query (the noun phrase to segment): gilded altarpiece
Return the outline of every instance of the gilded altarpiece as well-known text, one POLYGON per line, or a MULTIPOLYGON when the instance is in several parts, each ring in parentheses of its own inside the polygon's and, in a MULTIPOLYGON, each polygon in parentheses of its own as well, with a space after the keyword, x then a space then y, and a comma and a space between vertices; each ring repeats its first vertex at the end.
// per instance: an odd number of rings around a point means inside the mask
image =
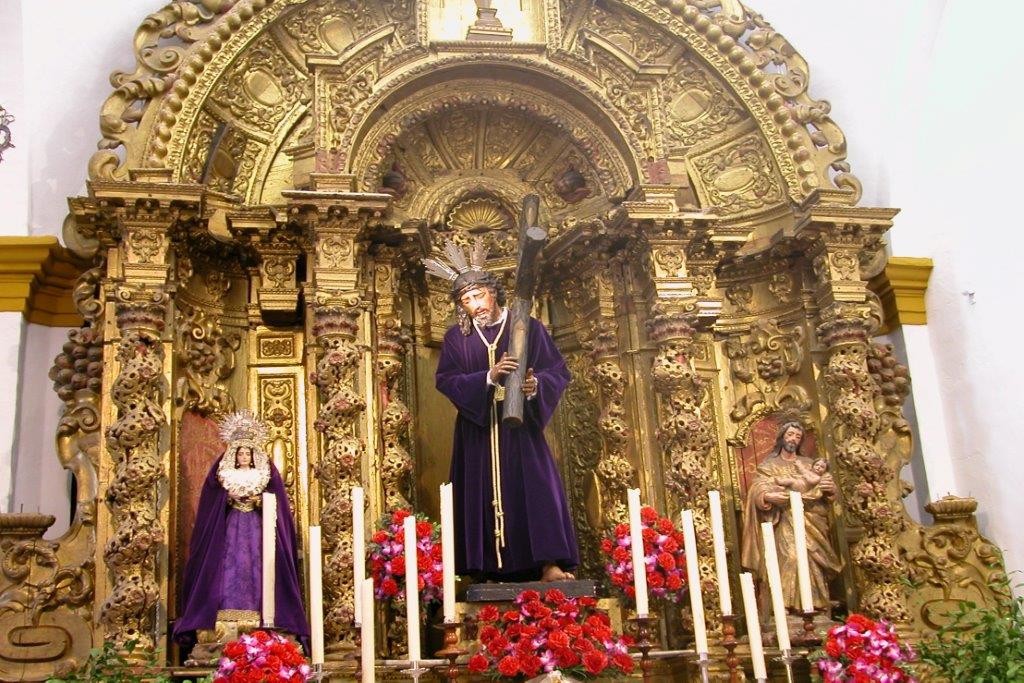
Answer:
MULTIPOLYGON (((598 540, 624 516, 625 489, 639 486, 646 501, 668 514, 694 508, 709 624, 719 638, 706 492, 723 491, 732 576, 738 574, 744 492, 773 425, 798 420, 839 484, 830 537, 844 563, 829 592, 839 606, 891 619, 912 636, 937 628, 940 608, 961 597, 992 600, 989 583, 1004 573, 996 546, 978 533, 970 499, 932 501, 935 526, 918 525, 903 509, 912 486, 900 479, 914 435, 902 412, 910 381, 891 348, 875 342, 882 306, 867 284, 885 266, 885 238, 897 211, 859 206, 860 186, 846 161, 846 140, 825 103, 809 95, 809 65, 761 15, 736 1, 542 0, 503 4, 504 39, 482 42, 437 24, 446 7, 430 0, 173 2, 145 18, 137 31, 134 70, 113 74, 114 91, 102 106, 100 149, 89 162, 87 196, 71 198, 66 243, 90 264, 73 293, 85 326, 72 331, 50 374, 65 410, 57 436, 57 456, 78 481, 72 529, 56 540, 41 537, 52 521, 32 515, 0 515, 0 677, 37 680, 74 667, 102 640, 180 655, 167 646, 197 480, 219 452, 208 437, 215 419, 234 408, 251 407, 270 427, 269 451, 285 479, 304 553, 308 525, 322 523, 329 666, 350 672, 353 645, 351 485, 366 487, 368 520, 402 504, 436 516, 438 484, 446 480, 454 411, 432 387, 440 340, 454 317, 447 291, 425 277, 421 263, 448 238, 463 246, 482 236, 489 246, 488 266, 510 280, 516 256, 515 229, 523 196, 537 193, 550 238, 539 267, 538 316, 549 326, 575 377, 549 430, 582 543, 582 576, 602 577, 598 540)), ((686 646, 688 607, 664 608, 664 645, 686 646)), ((383 650, 400 655, 400 638, 389 638, 383 650)))

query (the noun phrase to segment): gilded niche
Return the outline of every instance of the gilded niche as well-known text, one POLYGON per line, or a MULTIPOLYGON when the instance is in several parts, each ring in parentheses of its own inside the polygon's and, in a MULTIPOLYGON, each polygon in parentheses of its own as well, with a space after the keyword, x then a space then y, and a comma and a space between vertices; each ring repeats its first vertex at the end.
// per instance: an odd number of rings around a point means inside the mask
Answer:
POLYGON ((618 192, 618 184, 607 162, 568 132, 555 117, 538 115, 510 100, 504 101, 496 91, 494 101, 486 97, 479 104, 454 100, 447 106, 402 128, 388 146, 389 152, 381 162, 370 165, 363 177, 364 188, 388 191, 394 196, 396 206, 414 215, 422 212, 426 206, 449 205, 448 215, 439 218, 456 233, 498 233, 511 226, 516 198, 530 191, 540 193, 545 207, 556 216, 584 207, 588 198, 618 192), (507 195, 502 203, 486 197, 496 190, 507 195), (453 191, 459 201, 451 202, 453 191))

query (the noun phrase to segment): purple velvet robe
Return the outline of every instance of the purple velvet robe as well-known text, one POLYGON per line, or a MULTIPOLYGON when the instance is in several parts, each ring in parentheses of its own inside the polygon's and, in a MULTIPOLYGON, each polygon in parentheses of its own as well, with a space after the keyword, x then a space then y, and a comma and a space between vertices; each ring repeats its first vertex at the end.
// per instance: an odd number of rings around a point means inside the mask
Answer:
MULTIPOLYGON (((174 639, 188 649, 195 643, 195 630, 214 628, 218 610, 224 608, 247 609, 244 603, 253 600, 251 595, 230 596, 225 602, 224 588, 252 571, 254 562, 258 580, 255 606, 248 609, 261 610, 261 556, 251 556, 253 546, 260 552, 261 539, 260 512, 241 512, 228 506, 228 494, 217 478, 218 459, 213 464, 203 485, 180 594, 179 611, 173 630, 174 639), (227 557, 243 551, 247 545, 250 556, 240 557, 237 565, 225 563, 227 557), (229 576, 225 575, 225 565, 230 567, 229 576), (257 535, 252 539, 253 527, 257 535)), ((275 573, 275 628, 294 634, 308 651, 309 631, 299 579, 294 526, 283 481, 273 463, 267 490, 275 494, 277 501, 277 547, 275 573)), ((251 592, 251 587, 239 592, 247 594, 251 592)))
MULTIPOLYGON (((436 376, 436 387, 452 401, 457 410, 450 478, 454 487, 456 555, 456 570, 459 574, 511 580, 527 580, 539 577, 542 566, 553 563, 568 571, 578 564, 577 542, 561 478, 543 433, 571 376, 546 327, 531 317, 528 336, 529 356, 527 367, 533 369, 538 381, 537 395, 524 402, 524 422, 520 428, 500 427, 499 443, 503 506, 505 515, 506 546, 502 552, 503 568, 499 571, 495 552, 490 455, 490 412, 494 388, 487 384, 488 352, 475 330, 466 337, 456 325, 446 332, 436 376)), ((507 351, 509 331, 506 327, 496 349, 497 360, 507 351)), ((496 325, 483 331, 492 342, 500 327, 496 325)), ((497 404, 499 421, 502 403, 497 404)))

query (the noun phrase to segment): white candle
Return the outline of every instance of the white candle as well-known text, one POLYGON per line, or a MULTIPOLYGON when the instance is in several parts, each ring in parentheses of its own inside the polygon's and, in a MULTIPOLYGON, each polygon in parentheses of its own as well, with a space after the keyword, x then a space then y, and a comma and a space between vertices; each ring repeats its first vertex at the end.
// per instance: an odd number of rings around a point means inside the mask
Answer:
POLYGON ((640 510, 640 489, 628 489, 628 494, 631 546, 631 554, 633 567, 636 609, 638 617, 645 617, 649 614, 646 569, 640 510))
POLYGON ((275 493, 262 493, 262 615, 263 625, 267 627, 273 627, 275 616, 275 586, 276 534, 277 510, 275 493))
POLYGON ((313 665, 324 663, 323 601, 322 574, 322 551, 321 526, 309 526, 309 581, 311 640, 311 652, 313 665))
POLYGON ((756 598, 754 590, 753 578, 750 573, 742 573, 740 577, 741 591, 743 599, 754 678, 760 680, 767 679, 767 675, 756 598))
POLYGON ((708 652, 707 636, 700 578, 693 512, 685 509, 682 513, 682 523, 684 538, 684 546, 690 604, 693 617, 695 641, 695 648, 698 655, 708 652))
POLYGON ((455 598, 454 523, 454 507, 452 483, 441 484, 440 490, 441 498, 441 531, 442 553, 443 595, 443 616, 445 623, 453 623, 455 619, 455 598))
MULTIPOLYGON (((372 611, 368 608, 366 617, 361 624, 361 679, 363 683, 372 683, 375 679, 375 655, 374 632, 374 620, 372 616, 372 611)), ((358 589, 362 596, 362 603, 368 606, 373 605, 374 596, 373 589, 373 578, 363 579, 358 589)))
POLYGON ((791 510, 793 518, 798 581, 802 611, 806 613, 812 612, 814 608, 813 603, 808 553, 807 547, 805 517, 802 496, 798 491, 790 491, 791 510))
POLYGON ((359 587, 366 576, 365 563, 366 556, 365 539, 364 502, 364 491, 362 487, 352 487, 351 492, 352 517, 353 550, 354 566, 353 573, 355 590, 354 591, 354 621, 356 625, 361 624, 362 602, 362 596, 359 587))
POLYGON ((717 579, 721 611, 723 615, 729 615, 733 613, 728 571, 723 518, 720 493, 716 489, 709 492, 711 526, 717 579))
POLYGON ((411 515, 404 519, 404 544, 405 566, 408 657, 411 662, 420 661, 419 604, 416 525, 416 518, 411 515))
POLYGON ((761 524, 764 548, 764 559, 766 567, 773 611, 778 639, 779 648, 784 651, 791 649, 785 605, 773 527, 772 522, 765 522, 761 524))

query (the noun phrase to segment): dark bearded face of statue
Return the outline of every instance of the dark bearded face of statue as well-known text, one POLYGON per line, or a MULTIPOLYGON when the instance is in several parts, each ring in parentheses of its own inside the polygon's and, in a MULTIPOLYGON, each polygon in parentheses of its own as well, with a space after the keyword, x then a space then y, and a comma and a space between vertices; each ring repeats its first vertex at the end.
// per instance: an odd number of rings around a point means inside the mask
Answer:
POLYGON ((459 303, 465 312, 480 326, 487 326, 497 322, 500 312, 494 289, 484 287, 469 289, 460 296, 459 303))
POLYGON ((785 451, 789 453, 796 453, 804 436, 802 430, 796 427, 788 427, 784 433, 782 446, 785 451))
POLYGON ((253 465, 253 461, 252 450, 248 447, 238 447, 235 454, 236 464, 236 468, 251 468, 253 465))

